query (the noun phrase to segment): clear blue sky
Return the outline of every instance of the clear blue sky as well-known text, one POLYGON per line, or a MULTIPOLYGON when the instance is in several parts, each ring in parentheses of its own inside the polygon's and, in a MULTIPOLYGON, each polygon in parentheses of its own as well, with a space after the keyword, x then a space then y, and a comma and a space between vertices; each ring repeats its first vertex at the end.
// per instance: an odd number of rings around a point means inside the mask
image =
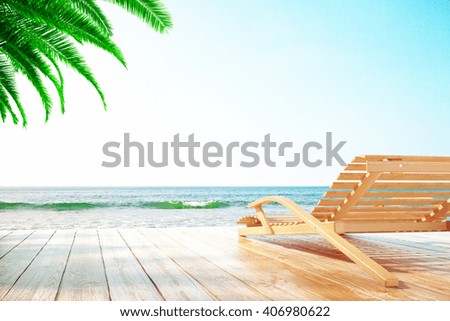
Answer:
POLYGON ((115 40, 124 51, 129 67, 127 71, 111 58, 94 48, 85 48, 84 52, 102 86, 109 103, 109 111, 105 113, 93 89, 73 72, 67 71, 67 114, 61 117, 56 109, 47 125, 43 123, 44 115, 37 96, 23 81, 22 92, 30 114, 30 126, 25 130, 8 124, 0 126, 0 135, 9 139, 2 140, 0 166, 12 170, 2 176, 2 185, 305 185, 327 185, 337 174, 339 167, 310 169, 267 168, 263 166, 253 169, 230 168, 206 169, 153 168, 105 169, 100 166, 103 159, 102 146, 108 140, 120 140, 125 131, 141 142, 170 140, 176 132, 186 136, 194 131, 200 141, 260 140, 268 132, 279 142, 292 141, 299 146, 310 140, 324 141, 326 131, 332 131, 336 140, 348 140, 342 154, 348 162, 356 154, 411 154, 450 155, 450 1, 312 1, 238 0, 216 1, 203 0, 181 1, 170 0, 165 2, 173 15, 175 27, 168 35, 161 36, 147 29, 141 22, 108 4, 102 5, 110 16, 115 29, 115 40))

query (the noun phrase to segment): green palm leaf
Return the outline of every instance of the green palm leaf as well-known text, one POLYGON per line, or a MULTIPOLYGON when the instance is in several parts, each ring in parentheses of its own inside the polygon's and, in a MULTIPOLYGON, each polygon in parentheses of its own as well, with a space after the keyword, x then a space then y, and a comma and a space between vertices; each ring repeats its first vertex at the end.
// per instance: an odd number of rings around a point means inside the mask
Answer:
POLYGON ((11 114, 14 124, 17 124, 18 120, 18 119, 14 112, 13 111, 8 98, 8 95, 5 89, 1 84, 0 87, 0 115, 4 123, 7 117, 7 111, 11 114))
MULTIPOLYGON (((58 80, 54 74, 49 64, 38 50, 32 47, 28 44, 20 41, 16 42, 15 40, 22 39, 21 37, 12 37, 11 35, 6 39, 10 39, 0 50, 12 57, 16 58, 20 55, 22 63, 18 64, 19 70, 24 71, 22 68, 24 66, 22 61, 26 61, 27 65, 31 65, 38 70, 52 82, 57 90, 62 108, 64 108, 64 97, 63 93, 62 88, 58 80)), ((45 104, 46 116, 46 121, 47 121, 51 111, 52 105, 50 101, 50 104, 45 104)), ((4 36, 4 32, 1 36, 0 37, 4 36)), ((23 30, 22 28, 17 30, 23 30)))
MULTIPOLYGON (((46 112, 46 120, 47 120, 52 108, 52 100, 42 80, 39 70, 27 57, 27 52, 23 52, 18 50, 11 46, 9 48, 9 57, 13 66, 14 66, 16 70, 21 71, 29 80, 33 85, 38 92, 41 98, 44 108, 46 112)), ((1 48, 2 51, 6 45, 1 48)))
POLYGON ((0 54, 0 86, 7 92, 1 96, 0 101, 1 102, 5 101, 9 101, 9 96, 13 99, 21 115, 24 127, 27 123, 26 120, 26 116, 19 98, 19 94, 16 88, 15 78, 14 77, 15 71, 7 58, 5 54, 0 54))
POLYGON ((162 33, 165 32, 173 26, 171 17, 166 8, 160 0, 103 0, 115 4, 123 8, 134 15, 138 16, 140 18, 151 27, 158 32, 162 33))
POLYGON ((91 21, 99 27, 106 36, 112 36, 113 32, 112 31, 112 27, 108 19, 104 14, 101 9, 96 3, 95 0, 79 0, 77 1, 73 1, 72 4, 81 14, 88 16, 91 21))
MULTIPOLYGON (((106 101, 103 93, 91 70, 75 45, 74 41, 83 44, 91 44, 113 55, 126 68, 126 61, 120 49, 112 39, 113 31, 110 22, 98 4, 99 0, 44 0, 40 1, 32 0, 0 0, 0 115, 3 120, 10 114, 14 123, 19 121, 10 102, 14 102, 21 115, 23 126, 27 124, 26 116, 17 91, 14 74, 21 71, 32 84, 40 95, 48 120, 52 107, 52 100, 43 81, 43 77, 48 78, 54 86, 58 94, 62 112, 64 113, 64 78, 61 70, 60 63, 64 63, 84 77, 96 89, 106 109, 106 101)), ((160 0, 103 0, 119 6, 138 17, 155 30, 162 33, 173 27, 170 15, 160 0)))
MULTIPOLYGON (((29 37, 34 46, 38 47, 41 51, 55 66, 60 78, 61 91, 63 89, 64 81, 59 67, 56 61, 62 61, 68 66, 74 69, 93 85, 102 100, 104 106, 106 109, 106 103, 104 95, 92 72, 79 52, 76 47, 67 35, 55 29, 48 30, 47 28, 37 25, 33 25, 35 22, 29 21, 23 24, 26 28, 26 36, 29 37)), ((62 110, 64 113, 64 109, 62 105, 62 110)))
MULTIPOLYGON (((53 0, 51 1, 28 1, 14 2, 13 7, 23 17, 37 22, 47 29, 57 29, 68 35, 72 36, 76 40, 82 44, 87 43, 92 44, 106 51, 114 56, 126 67, 125 57, 115 43, 111 40, 109 35, 105 34, 102 28, 97 25, 88 15, 82 14, 72 5, 80 0, 70 2, 59 0, 53 0)), ((17 26, 19 18, 13 16, 14 22, 17 26)))

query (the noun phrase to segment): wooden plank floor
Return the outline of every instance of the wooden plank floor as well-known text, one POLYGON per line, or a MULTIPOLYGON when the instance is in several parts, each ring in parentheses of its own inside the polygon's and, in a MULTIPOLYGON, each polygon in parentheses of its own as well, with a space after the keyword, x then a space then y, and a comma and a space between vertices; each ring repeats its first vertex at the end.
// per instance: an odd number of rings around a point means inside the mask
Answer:
POLYGON ((315 235, 237 238, 237 227, 200 227, 196 228, 138 229, 22 230, 8 231, 0 230, 0 300, 7 300, 360 300, 450 300, 450 232, 422 233, 396 233, 347 235, 347 239, 389 270, 397 275, 401 282, 399 288, 386 288, 381 286, 356 265, 320 237, 315 235))

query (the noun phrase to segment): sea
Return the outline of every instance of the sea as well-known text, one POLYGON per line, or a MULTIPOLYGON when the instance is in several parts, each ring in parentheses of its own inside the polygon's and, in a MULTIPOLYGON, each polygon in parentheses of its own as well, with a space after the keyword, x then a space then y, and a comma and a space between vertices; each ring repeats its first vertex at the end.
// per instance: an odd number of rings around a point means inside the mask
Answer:
MULTIPOLYGON (((284 196, 294 200, 307 210, 311 210, 326 192, 327 187, 308 186, 296 187, 274 187, 269 187, 0 187, 0 229, 53 229, 98 228, 176 227, 191 226, 232 226, 242 216, 255 214, 254 209, 247 208, 248 203, 267 195, 284 196)), ((269 214, 283 214, 288 212, 281 206, 273 204, 266 207, 269 214)))

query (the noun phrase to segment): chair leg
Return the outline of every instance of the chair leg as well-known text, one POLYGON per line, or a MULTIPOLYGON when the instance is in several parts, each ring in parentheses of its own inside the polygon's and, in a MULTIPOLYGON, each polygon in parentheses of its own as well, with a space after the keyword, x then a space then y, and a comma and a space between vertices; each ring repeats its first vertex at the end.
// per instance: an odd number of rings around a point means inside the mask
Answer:
MULTIPOLYGON (((399 285, 399 281, 397 277, 385 269, 337 233, 329 228, 319 220, 290 199, 283 197, 265 197, 251 204, 258 212, 258 219, 260 215, 265 221, 261 221, 267 232, 267 227, 271 228, 261 206, 270 202, 277 202, 284 206, 305 223, 309 225, 315 232, 321 235, 329 242, 344 254, 370 274, 383 283, 387 287, 395 287, 399 285)), ((273 230, 269 231, 273 235, 273 230)))
POLYGON ((324 233, 320 233, 323 237, 349 258, 356 263, 365 270, 383 283, 387 287, 396 287, 399 285, 399 281, 397 277, 388 271, 349 242, 340 235, 335 232, 329 230, 325 230, 324 233))

